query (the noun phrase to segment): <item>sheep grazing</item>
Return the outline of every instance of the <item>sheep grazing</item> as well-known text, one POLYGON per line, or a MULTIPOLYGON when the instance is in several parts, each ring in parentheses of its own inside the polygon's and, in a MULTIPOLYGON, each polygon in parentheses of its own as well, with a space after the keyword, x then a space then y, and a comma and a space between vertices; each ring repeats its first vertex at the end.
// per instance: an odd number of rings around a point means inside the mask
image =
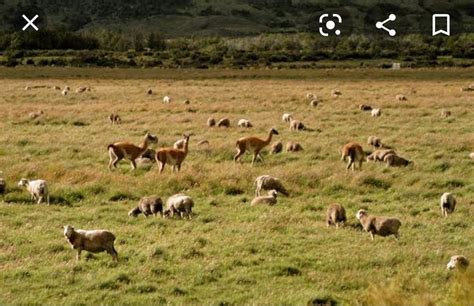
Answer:
POLYGON ((48 190, 47 182, 44 180, 34 180, 30 181, 24 178, 23 178, 18 182, 18 187, 25 187, 30 194, 31 196, 31 200, 36 201, 38 205, 39 204, 46 200, 48 206, 50 203, 50 198, 48 190))
POLYGON ((474 91, 474 85, 469 85, 471 86, 461 88, 461 92, 467 92, 474 91))
POLYGON ((446 217, 450 214, 454 212, 456 204, 456 200, 452 194, 448 192, 444 192, 446 193, 443 193, 440 199, 440 206, 442 215, 446 217))
POLYGON ((238 127, 246 128, 250 128, 253 127, 253 126, 249 120, 245 119, 240 119, 238 122, 238 127))
POLYGON ((469 154, 469 157, 470 159, 474 159, 474 152, 473 152, 469 154))
POLYGON ((387 167, 405 167, 412 163, 412 161, 410 161, 404 158, 392 153, 385 155, 383 160, 386 162, 387 167))
POLYGON ((372 107, 369 105, 364 104, 360 104, 359 107, 360 110, 363 111, 372 111, 372 107))
POLYGON ((334 225, 338 227, 346 222, 346 214, 345 210, 343 206, 339 204, 332 204, 327 208, 326 221, 327 227, 334 225))
POLYGON ((315 98, 315 95, 311 93, 307 93, 306 98, 309 100, 311 100, 315 98))
POLYGON ((451 116, 452 115, 451 111, 446 110, 442 110, 441 114, 441 118, 447 118, 451 116))
POLYGON ((337 98, 342 95, 342 92, 339 90, 333 90, 332 89, 331 94, 334 98, 337 98))
POLYGON ((44 114, 43 110, 39 110, 41 111, 30 112, 29 114, 29 118, 32 120, 35 120, 36 119, 42 115, 44 114))
POLYGON ((165 96, 163 97, 163 101, 166 105, 167 104, 171 103, 171 97, 167 96, 165 96))
POLYGON ((31 87, 29 86, 27 86, 23 89, 26 91, 31 90, 31 87))
POLYGON ((396 95, 396 100, 399 101, 407 101, 407 99, 405 95, 399 94, 400 95, 396 95))
POLYGON ((163 203, 161 198, 157 196, 153 195, 154 196, 148 196, 144 197, 139 201, 138 206, 129 211, 128 215, 131 217, 136 217, 140 214, 143 214, 146 218, 150 215, 158 216, 157 215, 158 213, 163 216, 163 203))
POLYGON ((382 113, 381 110, 382 109, 376 108, 374 109, 372 109, 371 112, 371 116, 374 117, 380 117, 382 113))
POLYGON ((147 95, 152 95, 153 93, 153 91, 150 87, 147 91, 147 95))
POLYGON ((194 204, 192 198, 183 194, 177 194, 172 196, 167 200, 166 205, 166 209, 164 212, 164 216, 169 216, 173 217, 175 214, 179 214, 180 217, 184 219, 185 218, 191 219, 191 215, 194 204))
POLYGON ((382 148, 383 146, 381 139, 375 136, 369 136, 368 139, 367 144, 374 147, 375 148, 382 148))
POLYGON ((319 100, 315 99, 314 99, 310 101, 310 106, 315 107, 317 107, 319 103, 319 100))
POLYGON ((51 89, 57 90, 61 90, 62 89, 58 86, 52 86, 51 89))
POLYGON ((216 122, 214 118, 211 117, 207 119, 207 125, 208 127, 212 127, 216 125, 216 122))
POLYGON ((230 120, 227 118, 223 118, 217 122, 217 127, 226 127, 226 128, 230 127, 230 120))
POLYGON ((447 270, 450 271, 454 269, 457 269, 461 271, 465 271, 468 267, 470 263, 467 257, 466 257, 462 255, 455 255, 451 257, 450 260, 447 265, 447 270))
POLYGON ((359 170, 362 170, 362 163, 365 157, 365 154, 362 148, 362 146, 356 143, 352 142, 350 142, 343 146, 341 150, 341 161, 345 161, 348 156, 349 161, 346 168, 347 170, 352 167, 352 171, 355 171, 355 165, 357 161, 359 164, 359 170))
POLYGON ((283 122, 287 122, 287 123, 291 122, 292 118, 293 118, 291 114, 287 113, 284 113, 282 116, 282 120, 283 122))
POLYGON ((117 114, 112 113, 109 115, 109 119, 112 125, 116 124, 120 124, 121 123, 121 119, 119 115, 117 114))
POLYGON ((277 191, 275 190, 269 190, 267 196, 258 196, 254 198, 251 202, 251 206, 263 204, 273 205, 277 204, 277 191))
POLYGON ((389 154, 396 154, 394 150, 390 149, 378 149, 380 150, 376 150, 367 157, 367 163, 368 161, 372 161, 376 162, 378 161, 380 162, 384 161, 384 157, 389 154))
POLYGON ((280 153, 283 149, 283 144, 280 142, 276 142, 272 144, 271 149, 271 154, 276 154, 280 153))
POLYGON ((256 187, 255 194, 257 197, 260 196, 262 190, 270 191, 271 190, 276 190, 276 191, 281 193, 286 196, 289 196, 289 193, 278 178, 273 177, 269 175, 263 175, 258 177, 257 177, 254 183, 256 187))
POLYGON ((86 91, 87 89, 88 91, 88 87, 80 87, 78 88, 77 88, 75 92, 78 93, 82 93, 86 91))
POLYGON ((68 241, 72 248, 77 250, 77 254, 76 258, 79 262, 81 253, 84 250, 93 253, 106 252, 111 255, 114 261, 118 261, 118 254, 114 246, 114 242, 116 238, 114 234, 109 231, 105 230, 87 230, 75 229, 71 225, 67 225, 63 227, 64 229, 64 235, 67 241, 68 241))
POLYGON ((392 218, 375 216, 369 216, 367 212, 362 209, 357 212, 356 217, 360 222, 366 232, 370 233, 372 240, 374 240, 374 236, 377 235, 384 237, 387 236, 394 235, 398 240, 400 236, 398 231, 401 225, 401 221, 396 218, 392 218))
POLYGON ((286 145, 286 151, 289 152, 296 152, 303 151, 303 147, 300 144, 293 141, 288 141, 286 145))
POLYGON ((66 96, 68 94, 68 90, 66 89, 65 89, 60 93, 64 96, 66 96))
POLYGON ((300 121, 291 119, 289 127, 289 130, 292 131, 304 130, 305 129, 305 125, 300 121))

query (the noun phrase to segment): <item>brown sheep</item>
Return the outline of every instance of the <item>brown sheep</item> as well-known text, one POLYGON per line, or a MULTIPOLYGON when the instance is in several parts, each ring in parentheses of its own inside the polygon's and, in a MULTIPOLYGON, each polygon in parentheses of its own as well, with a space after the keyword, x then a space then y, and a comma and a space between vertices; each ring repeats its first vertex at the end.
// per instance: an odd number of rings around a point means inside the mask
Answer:
POLYGON ((84 250, 93 253, 106 252, 111 255, 114 261, 118 261, 118 254, 114 247, 114 242, 116 238, 114 234, 109 231, 105 230, 83 230, 79 229, 75 230, 73 226, 67 225, 64 228, 64 235, 67 240, 70 244, 72 248, 77 250, 77 259, 79 262, 81 253, 84 250))
POLYGON ((208 118, 207 122, 207 126, 210 127, 212 127, 216 125, 216 122, 214 118, 210 117, 211 118, 208 118))
POLYGON ((224 118, 220 120, 219 120, 217 124, 217 127, 226 127, 226 128, 230 127, 230 120, 228 118, 224 118))
POLYGON ((296 152, 303 151, 303 147, 300 144, 293 141, 289 141, 286 145, 286 151, 289 152, 296 152))
POLYGON ((366 232, 370 233, 372 240, 374 240, 374 236, 377 235, 384 237, 387 236, 394 235, 398 240, 400 236, 398 231, 401 225, 401 221, 395 218, 391 218, 375 216, 369 216, 365 210, 359 210, 356 215, 356 217, 360 222, 366 232))
POLYGON ((272 144, 271 149, 271 154, 277 154, 281 152, 283 148, 283 146, 281 142, 276 142, 272 144))
POLYGON ((374 162, 380 161, 380 162, 384 161, 384 157, 389 154, 395 154, 395 151, 391 149, 378 149, 380 150, 376 150, 367 157, 367 161, 376 161, 374 162))
POLYGON ((370 136, 368 139, 367 143, 375 148, 382 148, 383 146, 381 139, 375 136, 370 136))
POLYGON ((410 161, 395 154, 391 153, 384 156, 384 162, 386 162, 388 168, 389 167, 405 167, 412 163, 412 161, 410 161))
POLYGON ((339 225, 343 225, 346 221, 346 214, 345 210, 343 206, 339 204, 332 204, 327 208, 326 220, 327 228, 331 225, 336 225, 334 226, 339 227, 339 225))
POLYGON ((154 196, 148 196, 144 197, 139 201, 138 206, 132 209, 128 214, 131 217, 136 217, 140 214, 143 214, 146 218, 150 215, 158 216, 157 215, 158 213, 163 216, 163 203, 160 197, 156 196, 152 195, 154 196))

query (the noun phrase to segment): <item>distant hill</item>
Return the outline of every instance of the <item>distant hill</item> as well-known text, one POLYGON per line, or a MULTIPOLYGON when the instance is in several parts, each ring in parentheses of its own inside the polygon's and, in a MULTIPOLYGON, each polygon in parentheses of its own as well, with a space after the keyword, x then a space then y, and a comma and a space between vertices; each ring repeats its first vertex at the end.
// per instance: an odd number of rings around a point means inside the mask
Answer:
POLYGON ((335 0, 312 1, 308 0, 234 0, 230 1, 208 0, 80 0, 0 0, 0 29, 10 31, 20 29, 25 23, 21 16, 39 14, 41 26, 54 28, 61 27, 68 30, 79 31, 115 30, 126 33, 147 32, 161 32, 165 37, 198 36, 241 36, 272 32, 318 32, 318 17, 323 13, 338 13, 343 17, 343 23, 340 27, 343 35, 354 33, 375 33, 380 32, 374 26, 376 21, 385 19, 390 13, 398 14, 397 20, 392 23, 399 33, 418 33, 431 34, 431 14, 436 13, 450 13, 453 33, 474 32, 474 6, 471 0, 456 0, 452 1, 434 0, 404 0, 396 1, 356 0, 351 1, 335 0))

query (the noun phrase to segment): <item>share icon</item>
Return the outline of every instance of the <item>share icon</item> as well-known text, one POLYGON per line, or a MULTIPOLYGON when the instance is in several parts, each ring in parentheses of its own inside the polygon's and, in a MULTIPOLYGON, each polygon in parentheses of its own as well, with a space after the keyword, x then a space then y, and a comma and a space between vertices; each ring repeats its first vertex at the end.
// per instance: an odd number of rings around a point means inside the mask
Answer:
POLYGON ((396 15, 394 14, 390 14, 388 18, 386 20, 382 21, 378 21, 376 24, 376 28, 381 29, 382 29, 388 32, 389 35, 393 37, 394 36, 396 35, 396 30, 394 29, 390 29, 384 26, 384 24, 390 21, 395 21, 396 19, 396 15))

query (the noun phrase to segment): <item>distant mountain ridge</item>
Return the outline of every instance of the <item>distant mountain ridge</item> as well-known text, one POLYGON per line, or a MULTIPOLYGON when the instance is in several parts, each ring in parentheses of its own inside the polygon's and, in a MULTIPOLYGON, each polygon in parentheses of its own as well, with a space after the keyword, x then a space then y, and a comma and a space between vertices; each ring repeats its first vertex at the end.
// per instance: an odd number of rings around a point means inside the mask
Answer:
POLYGON ((167 37, 198 36, 243 36, 271 32, 318 32, 319 26, 318 17, 324 13, 336 13, 342 15, 343 23, 339 27, 344 35, 355 33, 373 34, 381 32, 374 27, 376 21, 385 19, 392 12, 399 18, 392 24, 400 34, 413 33, 429 34, 431 30, 431 14, 436 13, 447 13, 451 15, 451 25, 453 33, 474 32, 474 6, 471 0, 444 1, 440 0, 402 0, 397 2, 391 1, 357 0, 350 1, 334 0, 313 1, 309 0, 234 0, 230 1, 208 0, 83 0, 79 1, 75 0, 0 0, 0 30, 15 31, 21 28, 25 23, 21 16, 39 14, 41 26, 55 28, 60 27, 74 31, 116 30, 126 33, 147 32, 158 31, 167 37))

